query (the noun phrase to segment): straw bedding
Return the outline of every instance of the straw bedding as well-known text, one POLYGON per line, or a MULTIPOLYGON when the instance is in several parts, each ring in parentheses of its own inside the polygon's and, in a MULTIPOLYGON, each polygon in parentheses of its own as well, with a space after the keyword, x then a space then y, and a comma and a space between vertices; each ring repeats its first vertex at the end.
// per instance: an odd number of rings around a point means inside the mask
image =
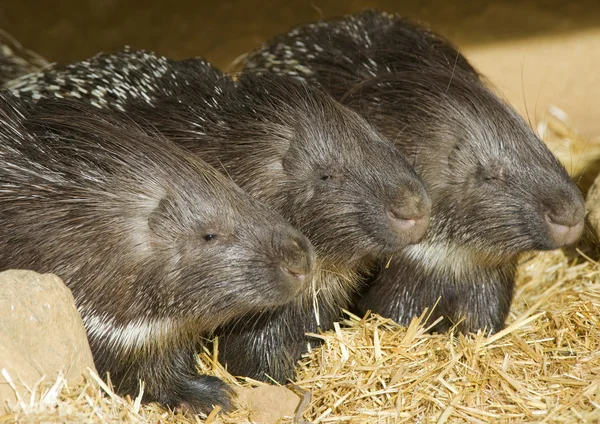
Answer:
MULTIPOLYGON (((600 422, 600 264, 594 260, 597 254, 593 246, 587 250, 557 251, 526 255, 519 268, 517 290, 506 329, 488 338, 480 334, 465 336, 458 334, 429 335, 416 318, 407 329, 375 315, 362 318, 349 315, 330 333, 313 335, 324 340, 323 347, 312 351, 299 365, 299 375, 295 390, 304 394, 305 399, 297 418, 316 423, 485 422, 600 422)), ((24 399, 9 413, 0 416, 0 422, 129 422, 194 423, 202 420, 163 410, 155 405, 141 406, 139 399, 120 398, 96 376, 90 375, 85 387, 69 387, 60 377, 49 389, 34 388, 31 398, 24 399)), ((590 140, 581 141, 561 125, 559 138, 550 124, 545 135, 569 144, 574 151, 581 151, 574 174, 585 167, 580 161, 595 160, 594 154, 585 159, 590 140)), ((222 377, 233 384, 250 385, 261 383, 233 379, 215 360, 215 353, 206 351, 199 354, 199 367, 201 371, 222 377)), ((249 423, 249 411, 240 410, 231 415, 212 414, 203 420, 214 423, 249 423)), ((291 417, 280 422, 293 423, 291 417)))

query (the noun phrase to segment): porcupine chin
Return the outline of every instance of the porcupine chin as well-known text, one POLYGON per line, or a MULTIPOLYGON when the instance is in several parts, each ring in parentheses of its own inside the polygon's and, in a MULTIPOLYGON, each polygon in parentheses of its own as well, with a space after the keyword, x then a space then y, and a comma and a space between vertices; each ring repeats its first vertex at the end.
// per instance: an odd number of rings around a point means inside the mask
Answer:
POLYGON ((344 104, 357 111, 373 124, 407 156, 425 182, 433 202, 430 230, 422 242, 406 249, 389 262, 386 258, 357 302, 359 311, 371 310, 404 324, 439 301, 430 319, 445 318, 434 330, 444 331, 454 324, 464 333, 486 328, 490 333, 502 329, 512 301, 516 265, 520 252, 554 249, 574 243, 582 233, 584 214, 583 198, 563 167, 517 113, 497 96, 478 73, 450 42, 410 20, 374 10, 301 26, 268 41, 245 59, 245 67, 258 72, 290 75, 323 88, 344 104))
POLYGON ((100 56, 84 62, 50 70, 12 85, 12 90, 30 98, 55 95, 74 96, 99 106, 124 110, 137 121, 149 122, 168 138, 198 155, 225 172, 245 190, 277 210, 310 239, 317 251, 317 270, 311 293, 304 293, 292 304, 244 317, 237 324, 220 328, 220 358, 234 374, 266 379, 267 375, 282 382, 295 376, 295 363, 311 340, 304 333, 331 328, 357 289, 361 271, 373 265, 376 257, 393 255, 408 244, 418 242, 425 233, 429 219, 430 201, 422 182, 400 152, 360 117, 319 90, 289 78, 244 73, 235 82, 200 59, 177 62, 139 51, 124 51, 114 55, 100 56), (110 79, 110 89, 104 79, 110 79))
POLYGON ((155 134, 147 133, 120 113, 62 99, 45 100, 26 107, 5 93, 0 96, 0 213, 0 269, 20 268, 58 274, 71 289, 84 322, 97 368, 103 377, 108 371, 118 392, 138 396, 140 378, 145 384, 143 401, 157 401, 168 407, 184 406, 207 413, 214 404, 230 409, 233 391, 218 378, 197 374, 195 353, 201 340, 218 326, 252 312, 284 305, 309 287, 315 259, 310 241, 270 208, 257 201, 203 161, 155 134))

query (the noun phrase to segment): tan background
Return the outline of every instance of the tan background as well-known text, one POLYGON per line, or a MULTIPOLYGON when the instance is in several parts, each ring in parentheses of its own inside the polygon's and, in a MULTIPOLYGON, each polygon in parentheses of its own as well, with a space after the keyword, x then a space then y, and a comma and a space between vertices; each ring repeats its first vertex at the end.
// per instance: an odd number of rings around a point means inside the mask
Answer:
POLYGON ((429 23, 431 27, 449 37, 462 48, 467 55, 502 91, 513 104, 536 124, 551 103, 566 112, 578 129, 587 137, 600 136, 600 119, 597 103, 600 98, 600 0, 571 1, 537 0, 488 1, 448 0, 408 1, 323 1, 268 1, 264 0, 203 2, 198 1, 118 0, 74 0, 46 1, 0 0, 0 27, 8 31, 26 47, 38 52, 51 61, 71 61, 83 59, 102 51, 113 51, 127 44, 137 48, 145 48, 175 58, 201 55, 225 68, 234 58, 258 45, 262 41, 295 25, 317 19, 361 10, 366 7, 375 7, 409 16, 429 23))

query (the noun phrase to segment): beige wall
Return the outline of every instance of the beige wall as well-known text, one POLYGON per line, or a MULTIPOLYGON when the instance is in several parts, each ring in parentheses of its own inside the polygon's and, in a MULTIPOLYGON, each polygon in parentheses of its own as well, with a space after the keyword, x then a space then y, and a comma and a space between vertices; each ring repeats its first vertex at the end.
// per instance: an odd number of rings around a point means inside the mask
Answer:
POLYGON ((581 32, 496 43, 475 46, 465 49, 465 53, 478 68, 497 86, 507 99, 536 124, 543 118, 550 105, 555 106, 567 114, 575 128, 585 136, 595 138, 600 136, 600 29, 590 29, 581 32))

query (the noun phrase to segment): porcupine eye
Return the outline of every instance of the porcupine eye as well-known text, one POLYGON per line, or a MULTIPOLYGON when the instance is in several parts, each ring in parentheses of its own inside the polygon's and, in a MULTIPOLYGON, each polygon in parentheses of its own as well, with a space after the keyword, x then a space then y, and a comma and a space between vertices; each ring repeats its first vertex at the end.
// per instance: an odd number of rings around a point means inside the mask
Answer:
POLYGON ((344 179, 342 172, 339 168, 335 167, 334 168, 324 169, 320 170, 319 179, 324 182, 329 183, 342 183, 344 179))
POLYGON ((501 166, 495 166, 488 170, 485 174, 484 179, 489 182, 494 182, 492 181, 501 182, 506 182, 506 174, 505 169, 501 166))
POLYGON ((218 236, 217 235, 217 234, 212 233, 208 233, 203 237, 205 241, 209 242, 212 241, 216 240, 218 236))

